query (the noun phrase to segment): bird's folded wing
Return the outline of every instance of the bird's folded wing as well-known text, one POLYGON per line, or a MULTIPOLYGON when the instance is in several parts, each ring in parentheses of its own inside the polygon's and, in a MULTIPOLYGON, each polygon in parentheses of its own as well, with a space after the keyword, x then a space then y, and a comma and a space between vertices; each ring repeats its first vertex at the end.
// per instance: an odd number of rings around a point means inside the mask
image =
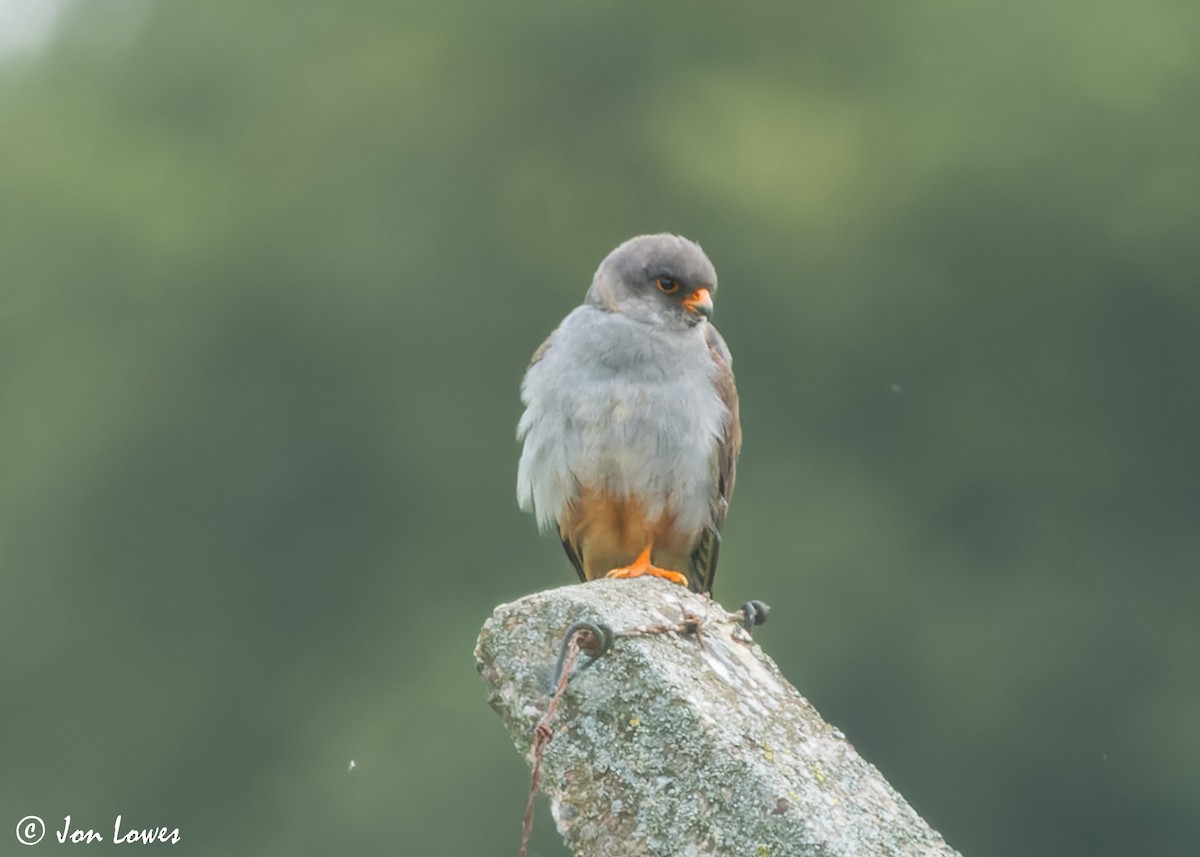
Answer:
POLYGON ((719 332, 709 324, 706 328, 706 337, 711 355, 716 367, 714 382, 717 394, 729 413, 715 451, 713 465, 717 476, 712 504, 712 529, 706 528, 693 555, 692 567, 694 583, 702 584, 701 591, 711 592, 718 560, 720 535, 735 483, 737 457, 740 451, 741 437, 738 396, 731 367, 732 361, 729 350, 719 332))

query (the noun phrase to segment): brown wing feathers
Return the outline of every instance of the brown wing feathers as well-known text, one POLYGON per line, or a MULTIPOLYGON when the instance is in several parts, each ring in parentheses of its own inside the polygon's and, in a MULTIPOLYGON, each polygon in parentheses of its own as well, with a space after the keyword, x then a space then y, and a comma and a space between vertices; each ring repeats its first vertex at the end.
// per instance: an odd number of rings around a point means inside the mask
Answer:
POLYGON ((726 346, 714 328, 708 327, 707 337, 710 353, 717 367, 714 381, 718 395, 729 412, 723 435, 719 440, 714 462, 717 472, 717 493, 713 500, 713 513, 714 529, 706 528, 692 557, 691 579, 693 587, 705 592, 711 592, 719 555, 720 534, 734 486, 736 474, 736 461, 741 447, 741 434, 738 396, 726 346))
POLYGON ((565 552, 570 562, 577 572, 581 582, 587 582, 587 578, 585 573, 581 556, 577 546, 571 542, 569 538, 560 531, 560 539, 565 552))

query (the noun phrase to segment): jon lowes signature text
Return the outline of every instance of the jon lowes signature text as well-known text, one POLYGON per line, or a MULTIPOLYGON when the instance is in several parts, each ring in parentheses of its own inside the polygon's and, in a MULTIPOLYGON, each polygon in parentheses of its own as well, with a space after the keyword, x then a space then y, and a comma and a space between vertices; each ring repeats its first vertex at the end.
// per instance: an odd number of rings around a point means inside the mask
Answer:
POLYGON ((56 832, 58 843, 85 844, 109 841, 116 844, 133 843, 149 844, 156 843, 176 844, 181 841, 179 828, 157 827, 143 828, 125 827, 122 815, 117 815, 113 823, 111 840, 106 840, 104 835, 94 829, 71 829, 71 815, 66 815, 61 830, 56 832))

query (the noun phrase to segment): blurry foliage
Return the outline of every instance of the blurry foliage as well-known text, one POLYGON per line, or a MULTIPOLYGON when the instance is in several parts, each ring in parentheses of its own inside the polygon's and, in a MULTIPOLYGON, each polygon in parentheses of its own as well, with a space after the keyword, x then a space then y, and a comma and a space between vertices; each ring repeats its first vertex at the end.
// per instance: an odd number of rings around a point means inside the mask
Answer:
MULTIPOLYGON (((514 853, 527 778, 471 670, 473 636, 495 602, 574 580, 563 556, 514 506, 516 387, 530 353, 581 296, 597 263, 620 239, 670 229, 701 241, 722 275, 717 321, 735 353, 747 440, 715 594, 729 604, 760 596, 776 608, 760 639, 798 686, 968 856, 1195 854, 1200 800, 1200 241, 1200 9, 1194 2, 758 4, 703 9, 689 3, 76 3, 45 54, 0 60, 0 663, 4 825, 30 812, 104 831, 120 811, 130 824, 179 826, 189 853, 514 853)), ((539 854, 563 854, 546 814, 537 833, 539 854)))

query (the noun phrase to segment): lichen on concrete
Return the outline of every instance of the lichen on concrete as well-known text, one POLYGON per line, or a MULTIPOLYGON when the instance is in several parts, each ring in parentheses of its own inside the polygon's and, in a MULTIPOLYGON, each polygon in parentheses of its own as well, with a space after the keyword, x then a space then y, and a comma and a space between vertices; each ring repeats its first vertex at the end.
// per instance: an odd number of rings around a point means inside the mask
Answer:
POLYGON ((544 750, 542 787, 561 835, 577 857, 698 857, 702 855, 769 855, 775 857, 956 854, 816 710, 792 687, 731 614, 710 599, 658 579, 615 580, 604 580, 538 593, 497 608, 482 630, 476 650, 479 670, 488 686, 490 703, 501 716, 517 747, 530 761, 534 730, 550 701, 552 673, 568 626, 577 621, 601 622, 619 633, 612 649, 594 660, 581 655, 551 724, 553 738, 544 750), (627 629, 680 624, 686 613, 703 618, 699 634, 662 633, 623 635, 627 629))

